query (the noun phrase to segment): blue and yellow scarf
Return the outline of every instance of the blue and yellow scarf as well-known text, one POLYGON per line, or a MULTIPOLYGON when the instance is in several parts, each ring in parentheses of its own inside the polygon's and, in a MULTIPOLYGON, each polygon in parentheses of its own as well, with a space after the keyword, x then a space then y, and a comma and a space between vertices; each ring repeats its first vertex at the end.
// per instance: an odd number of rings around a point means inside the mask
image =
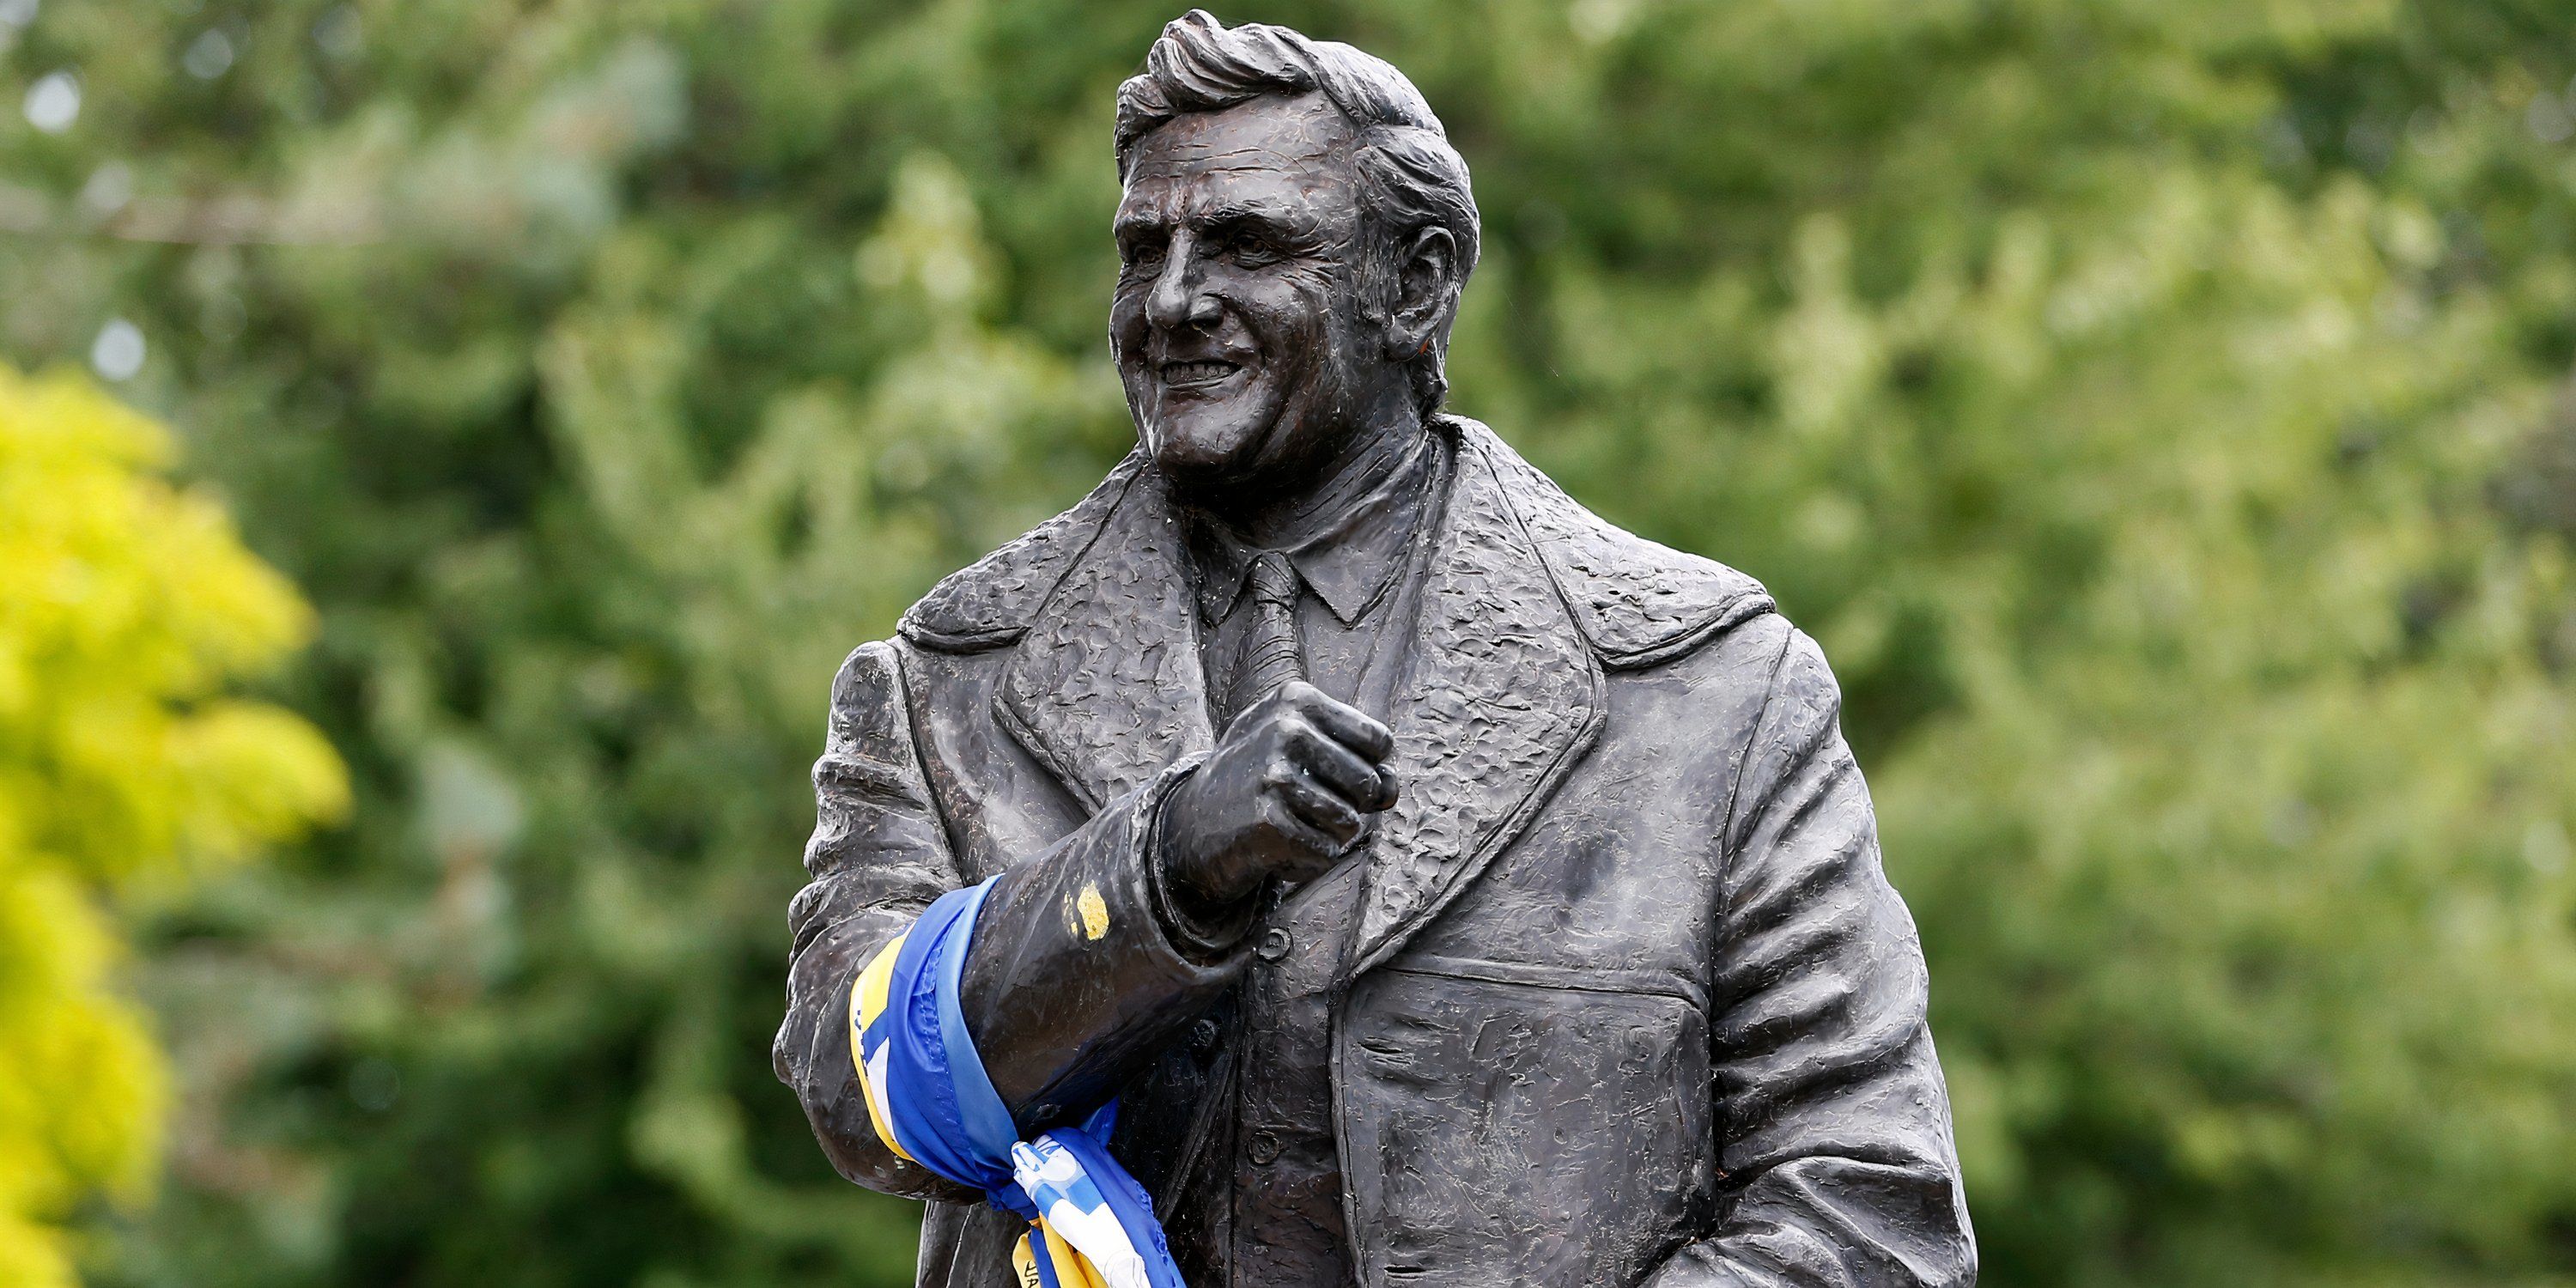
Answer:
POLYGON ((1116 1121, 1116 1100, 1104 1104, 1079 1127, 1059 1127, 1022 1142, 1007 1107, 989 1081, 959 1006, 960 981, 978 912, 992 880, 937 899, 906 933, 885 946, 860 973, 851 992, 852 1048, 873 1128, 887 1149, 950 1180, 983 1191, 993 1205, 1032 1223, 1015 1248, 1014 1259, 1023 1288, 1184 1288, 1144 1188, 1108 1153, 1105 1142, 1116 1121))

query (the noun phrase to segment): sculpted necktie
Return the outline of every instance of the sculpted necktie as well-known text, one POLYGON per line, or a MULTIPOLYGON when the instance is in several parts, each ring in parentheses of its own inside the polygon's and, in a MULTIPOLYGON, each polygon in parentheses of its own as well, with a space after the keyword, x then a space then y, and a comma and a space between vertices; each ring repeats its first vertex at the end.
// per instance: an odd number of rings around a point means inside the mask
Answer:
POLYGON ((1299 589, 1297 576, 1284 553, 1264 552, 1255 558, 1247 581, 1252 615, 1230 689, 1229 720, 1294 680, 1306 678, 1305 664, 1293 612, 1299 589))

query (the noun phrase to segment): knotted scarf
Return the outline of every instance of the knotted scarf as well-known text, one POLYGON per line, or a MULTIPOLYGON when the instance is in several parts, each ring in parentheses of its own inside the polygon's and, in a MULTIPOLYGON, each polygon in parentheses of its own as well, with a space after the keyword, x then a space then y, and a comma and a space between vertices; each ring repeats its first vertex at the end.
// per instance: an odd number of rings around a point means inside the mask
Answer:
POLYGON ((874 1130, 890 1151, 952 1181, 983 1191, 991 1205, 1029 1221, 1033 1229, 1015 1247, 1014 1260, 1023 1288, 1184 1288, 1145 1190, 1108 1152, 1105 1143, 1116 1121, 1117 1101, 1105 1102, 1077 1127, 1058 1127, 1023 1142, 1004 1102, 990 1083, 959 1006, 960 982, 979 909, 994 883, 990 881, 942 896, 862 969, 851 992, 852 1048, 874 1130))

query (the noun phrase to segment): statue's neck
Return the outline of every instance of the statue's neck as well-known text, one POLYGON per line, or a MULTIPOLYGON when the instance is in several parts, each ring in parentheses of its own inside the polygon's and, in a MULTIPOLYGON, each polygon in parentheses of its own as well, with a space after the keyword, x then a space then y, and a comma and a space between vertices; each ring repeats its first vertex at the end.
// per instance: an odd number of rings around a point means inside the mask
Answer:
POLYGON ((1220 498, 1207 498, 1203 508, 1247 545, 1265 549, 1294 549, 1333 529, 1352 508, 1413 467, 1428 441, 1419 419, 1407 418, 1401 423, 1354 435, 1346 450, 1298 480, 1257 480, 1220 498))

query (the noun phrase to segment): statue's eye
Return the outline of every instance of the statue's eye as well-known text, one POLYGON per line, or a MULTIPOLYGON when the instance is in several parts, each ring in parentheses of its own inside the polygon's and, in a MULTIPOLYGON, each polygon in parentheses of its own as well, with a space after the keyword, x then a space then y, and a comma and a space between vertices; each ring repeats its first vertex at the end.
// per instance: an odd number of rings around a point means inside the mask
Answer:
POLYGON ((1159 265, 1167 255, 1163 242, 1149 239, 1140 239, 1125 244, 1122 250, 1122 259, 1130 268, 1145 268, 1159 265))
POLYGON ((1267 240, 1256 235, 1239 235, 1229 240, 1226 254, 1239 265, 1246 267, 1261 267, 1278 261, 1284 256, 1267 240))

